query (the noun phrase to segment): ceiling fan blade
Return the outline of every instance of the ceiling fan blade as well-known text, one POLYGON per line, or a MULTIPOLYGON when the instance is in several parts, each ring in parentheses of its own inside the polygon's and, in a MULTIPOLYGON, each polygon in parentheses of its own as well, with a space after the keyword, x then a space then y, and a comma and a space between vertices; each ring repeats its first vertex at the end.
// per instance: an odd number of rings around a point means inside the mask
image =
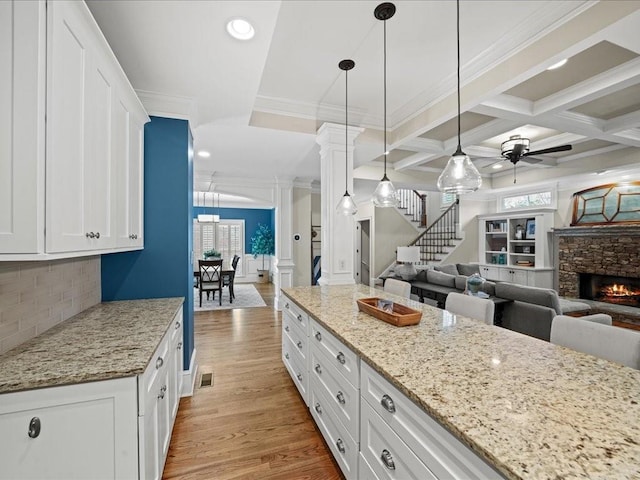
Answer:
POLYGON ((528 158, 523 155, 523 158, 520 160, 524 163, 531 164, 535 164, 539 163, 543 161, 542 159, 532 157, 528 157, 528 158))
POLYGON ((563 145, 561 146, 553 147, 545 149, 533 151, 531 151, 522 155, 523 157, 525 156, 538 155, 559 152, 572 150, 572 145, 563 145))

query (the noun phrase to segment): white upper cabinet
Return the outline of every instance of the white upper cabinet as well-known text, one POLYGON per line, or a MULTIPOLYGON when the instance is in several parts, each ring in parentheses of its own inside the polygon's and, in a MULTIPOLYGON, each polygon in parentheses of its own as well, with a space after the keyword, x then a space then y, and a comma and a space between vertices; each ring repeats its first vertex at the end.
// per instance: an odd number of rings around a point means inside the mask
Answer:
POLYGON ((33 1, 0 1, 0 253, 32 254, 44 251, 44 219, 45 105, 45 26, 46 12, 44 3, 33 1))
MULTIPOLYGON (((15 215, 3 201, 0 210, 0 260, 30 259, 20 253, 34 253, 34 259, 104 253, 142 248, 143 243, 142 228, 143 190, 143 127, 149 118, 84 2, 57 0, 46 4, 46 59, 41 55, 31 77, 37 78, 46 61, 46 107, 42 105, 25 128, 34 130, 41 118, 43 126, 46 111, 46 147, 41 147, 41 161, 32 151, 25 158, 30 165, 35 164, 27 176, 28 188, 15 192, 22 200, 12 199, 12 204, 23 211, 21 215, 15 215), (29 243, 35 243, 27 250, 18 250, 2 239, 2 232, 10 231, 11 221, 17 216, 41 237, 26 232, 29 243), (35 200, 36 206, 33 214, 24 211, 27 206, 35 200), (33 179, 44 178, 38 183, 33 179)), ((33 31, 14 42, 14 50, 43 36, 45 11, 43 2, 16 2, 3 2, 2 8, 17 11, 22 3, 37 7, 38 14, 29 23, 33 31)), ((23 146, 33 150, 35 142, 18 139, 12 142, 20 145, 20 156, 15 147, 10 153, 3 152, 0 168, 5 169, 22 162, 23 146)), ((0 76, 3 83, 12 81, 10 74, 19 75, 8 67, 0 76)), ((12 66, 11 57, 2 49, 0 60, 4 65, 12 66)), ((19 85, 10 94, 16 98, 20 97, 23 86, 19 85)), ((4 114, 0 122, 16 121, 4 114)), ((15 189, 16 181, 8 180, 15 189)))

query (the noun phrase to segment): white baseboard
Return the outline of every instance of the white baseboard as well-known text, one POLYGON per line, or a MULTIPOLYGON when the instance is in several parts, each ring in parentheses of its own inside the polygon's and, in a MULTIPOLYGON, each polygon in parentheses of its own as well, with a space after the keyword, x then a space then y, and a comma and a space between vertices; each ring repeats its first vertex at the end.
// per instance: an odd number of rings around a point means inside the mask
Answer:
POLYGON ((183 374, 183 384, 181 395, 181 397, 193 396, 193 393, 195 388, 195 384, 197 377, 196 350, 194 347, 191 355, 189 370, 184 370, 182 374, 183 374))

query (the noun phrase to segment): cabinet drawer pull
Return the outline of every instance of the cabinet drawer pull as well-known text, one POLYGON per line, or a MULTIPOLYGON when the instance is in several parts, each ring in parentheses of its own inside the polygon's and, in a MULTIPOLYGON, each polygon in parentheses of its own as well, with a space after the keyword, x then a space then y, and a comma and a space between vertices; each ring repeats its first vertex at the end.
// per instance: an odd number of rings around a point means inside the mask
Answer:
POLYGON ((156 369, 157 369, 161 368, 164 362, 163 358, 162 357, 158 357, 156 361, 156 369))
POLYGON ((289 326, 285 326, 285 331, 288 332, 290 331, 289 326))
POLYGON ((300 313, 297 317, 298 321, 302 322, 303 320, 302 316, 300 313))
POLYGON ((285 358, 288 359, 290 358, 288 353, 285 353, 285 358))
POLYGON ((390 396, 384 394, 381 400, 381 404, 385 409, 386 410, 391 413, 395 413, 396 410, 395 405, 393 401, 390 396))
POLYGON ((93 232, 89 232, 84 235, 88 238, 95 238, 96 236, 97 235, 93 232))
POLYGON ((39 436, 41 428, 41 422, 39 418, 38 417, 34 417, 30 420, 28 432, 28 436, 31 438, 36 438, 39 436))
POLYGON ((322 374, 321 364, 320 366, 320 364, 316 364, 315 366, 315 370, 318 374, 322 374))
POLYGON ((101 233, 97 232, 96 231, 95 238, 99 239, 100 238, 100 234, 101 233))
POLYGON ((336 396, 337 401, 342 405, 343 405, 346 403, 343 392, 339 391, 338 392, 336 396))
POLYGON ((175 329, 178 330, 180 328, 181 324, 178 320, 175 324, 175 329))
POLYGON ((303 346, 301 341, 298 341, 296 345, 297 345, 298 348, 302 350, 303 346))
POLYGON ((165 384, 160 390, 160 392, 158 396, 158 399, 163 399, 165 397, 165 393, 167 389, 167 387, 165 384))
POLYGON ((288 301, 285 305, 285 308, 288 309, 290 308, 288 301))
POLYGON ((342 441, 343 440, 339 438, 336 443, 336 447, 338 448, 339 452, 344 454, 346 450, 345 451, 344 442, 342 441))
POLYGON ((391 470, 395 470, 395 465, 392 456, 388 450, 384 449, 381 454, 381 459, 387 469, 391 470))
POLYGON ((316 403, 314 409, 315 407, 315 409, 318 414, 322 414, 322 409, 320 404, 318 403, 316 403))
POLYGON ((341 352, 339 352, 336 357, 337 361, 343 365, 347 362, 346 361, 344 354, 341 352))
POLYGON ((179 342, 177 346, 177 350, 181 350, 182 346, 182 342, 179 342))
POLYGON ((322 336, 320 332, 319 331, 315 333, 315 338, 319 341, 323 340, 322 339, 322 336))
POLYGON ((297 376, 298 380, 301 381, 302 381, 303 377, 301 373, 298 373, 297 376))

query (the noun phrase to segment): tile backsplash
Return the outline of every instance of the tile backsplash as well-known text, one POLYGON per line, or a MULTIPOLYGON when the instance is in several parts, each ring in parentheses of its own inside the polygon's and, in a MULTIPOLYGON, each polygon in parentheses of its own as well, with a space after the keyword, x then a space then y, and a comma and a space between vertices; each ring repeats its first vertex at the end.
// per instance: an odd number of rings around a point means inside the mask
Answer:
POLYGON ((94 305, 101 302, 100 256, 93 256, 52 261, 34 262, 0 262, 0 354, 36 336, 57 324, 94 305))

